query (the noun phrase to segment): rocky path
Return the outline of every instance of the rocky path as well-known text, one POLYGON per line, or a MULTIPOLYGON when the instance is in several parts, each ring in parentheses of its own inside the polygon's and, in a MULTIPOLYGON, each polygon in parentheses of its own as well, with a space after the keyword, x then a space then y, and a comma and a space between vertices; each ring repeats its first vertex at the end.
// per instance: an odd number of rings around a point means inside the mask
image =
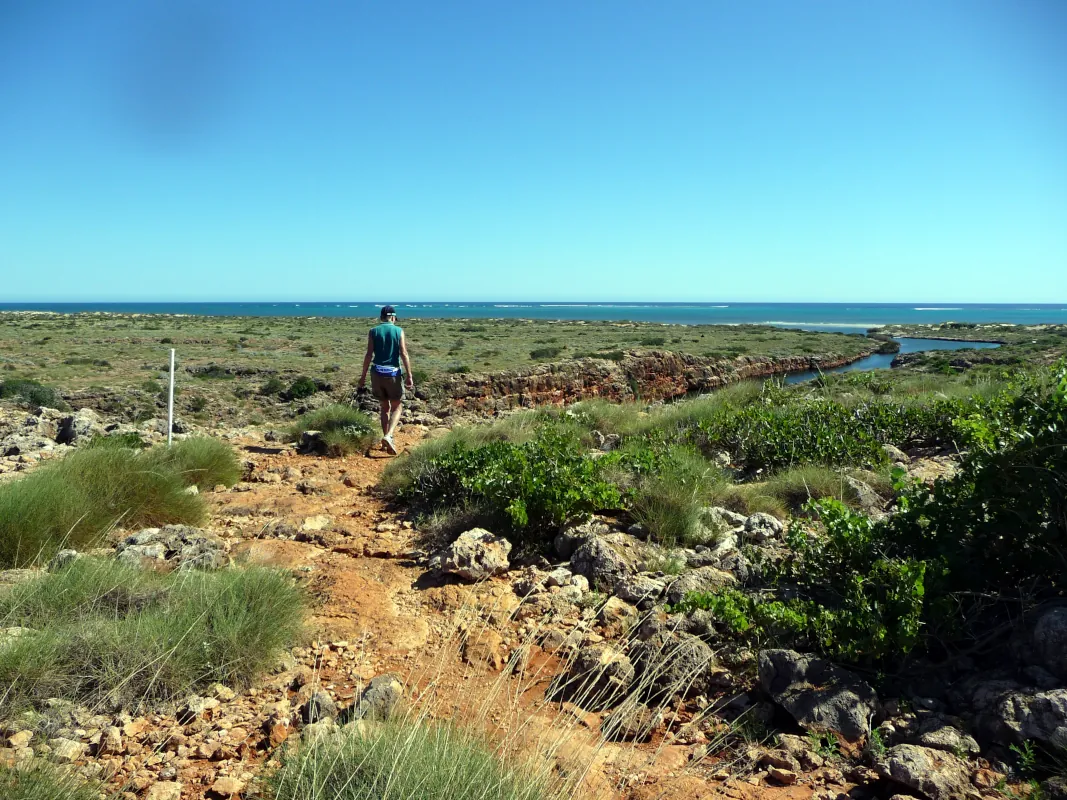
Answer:
MULTIPOLYGON (((518 628, 510 613, 520 604, 509 582, 502 577, 468 585, 426 573, 411 524, 387 505, 374 488, 389 458, 382 453, 336 459, 299 455, 289 447, 246 441, 240 443, 250 467, 249 479, 231 491, 211 494, 216 531, 231 542, 231 555, 237 563, 289 569, 304 582, 313 599, 311 646, 297 649, 292 667, 271 678, 263 692, 296 710, 314 691, 325 690, 341 707, 352 702, 375 676, 394 674, 405 684, 409 702, 435 717, 475 718, 504 738, 550 749, 559 769, 586 774, 583 785, 589 798, 692 798, 714 796, 741 798, 784 798, 835 797, 848 786, 832 769, 809 785, 778 787, 727 777, 732 770, 714 769, 715 757, 702 759, 699 769, 689 768, 690 761, 701 758, 700 739, 686 743, 661 733, 646 745, 601 743, 598 737, 600 717, 576 708, 545 705, 544 695, 551 678, 565 667, 555 657, 530 644, 532 637, 518 628), (528 661, 525 672, 514 674, 508 659, 521 650, 528 661)), ((267 697, 252 693, 267 740, 257 741, 260 765, 271 745, 295 732, 299 722, 271 726, 267 697)), ((210 792, 222 768, 192 763, 180 797, 222 796, 210 792)), ((402 447, 414 446, 424 431, 410 428, 397 437, 402 447)))

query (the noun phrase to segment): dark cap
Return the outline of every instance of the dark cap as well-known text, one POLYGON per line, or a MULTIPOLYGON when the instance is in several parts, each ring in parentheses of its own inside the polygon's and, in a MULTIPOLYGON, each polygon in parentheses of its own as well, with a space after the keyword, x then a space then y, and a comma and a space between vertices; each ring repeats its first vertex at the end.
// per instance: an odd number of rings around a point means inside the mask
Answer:
POLYGON ((382 307, 380 315, 382 320, 391 315, 395 315, 396 313, 395 307, 391 305, 386 305, 382 307))

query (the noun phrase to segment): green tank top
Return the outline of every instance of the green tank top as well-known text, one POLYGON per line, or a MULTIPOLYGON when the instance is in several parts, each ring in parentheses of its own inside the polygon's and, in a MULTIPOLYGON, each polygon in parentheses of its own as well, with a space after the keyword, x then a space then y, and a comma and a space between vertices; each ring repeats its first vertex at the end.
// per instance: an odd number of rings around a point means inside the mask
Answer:
POLYGON ((371 333, 373 345, 373 364, 379 366, 400 367, 400 348, 402 329, 393 323, 382 323, 371 329, 371 333))

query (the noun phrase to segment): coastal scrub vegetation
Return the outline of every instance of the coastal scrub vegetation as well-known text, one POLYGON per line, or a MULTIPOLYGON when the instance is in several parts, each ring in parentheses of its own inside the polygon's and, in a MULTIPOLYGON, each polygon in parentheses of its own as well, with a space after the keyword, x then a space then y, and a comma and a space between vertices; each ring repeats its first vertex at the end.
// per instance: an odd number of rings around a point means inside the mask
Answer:
POLYGON ((796 515, 786 537, 787 558, 767 564, 751 553, 759 591, 733 589, 686 597, 674 611, 708 610, 723 632, 751 642, 812 650, 866 666, 898 665, 911 653, 943 658, 1026 613, 1048 597, 1067 569, 1067 371, 1044 369, 996 378, 948 379, 843 376, 796 388, 773 384, 738 386, 722 394, 657 408, 592 402, 516 414, 497 424, 457 430, 392 463, 383 486, 417 509, 477 513, 520 544, 547 549, 557 531, 596 512, 627 516, 642 524, 652 542, 668 547, 714 544, 715 532, 704 518, 708 506, 796 515), (958 471, 931 483, 912 482, 891 465, 886 447, 929 447, 958 454, 958 471), (895 503, 895 513, 881 520, 865 515, 863 493, 895 503), (592 449, 608 432, 619 437, 604 452, 592 449))
POLYGON ((790 554, 781 564, 765 566, 766 591, 761 596, 732 591, 687 596, 675 611, 710 610, 727 633, 761 642, 816 650, 855 663, 897 665, 914 650, 938 659, 1016 624, 1019 617, 1057 594, 1067 565, 1067 373, 1062 370, 1054 380, 1026 379, 1024 389, 991 416, 971 415, 957 422, 968 430, 971 446, 956 474, 932 483, 904 483, 898 474, 897 514, 877 522, 834 501, 813 502, 809 508, 820 521, 819 529, 802 521, 793 524, 786 539, 790 554), (778 596, 778 587, 788 587, 788 600, 778 596))
POLYGON ((175 443, 171 448, 134 449, 117 444, 80 449, 44 465, 27 476, 0 485, 0 567, 22 567, 46 560, 64 546, 80 548, 96 545, 107 531, 118 525, 125 527, 150 527, 173 523, 199 524, 205 517, 204 500, 186 490, 191 486, 233 485, 241 475, 234 451, 223 443, 204 438, 194 438, 175 443))
POLYGON ((548 775, 526 763, 502 755, 488 740, 456 726, 421 720, 404 720, 377 724, 365 731, 347 731, 283 755, 281 768, 269 778, 269 796, 275 800, 550 800, 560 797, 548 775))
POLYGON ((174 698, 217 681, 242 686, 264 671, 281 648, 293 646, 300 634, 304 604, 300 590, 283 574, 263 569, 228 570, 212 573, 186 570, 165 575, 114 561, 83 557, 63 568, 17 586, 0 597, 1 627, 27 629, 0 648, 0 680, 6 688, 1 703, 7 715, 35 707, 47 698, 61 697, 111 708, 131 708, 150 701, 174 698))

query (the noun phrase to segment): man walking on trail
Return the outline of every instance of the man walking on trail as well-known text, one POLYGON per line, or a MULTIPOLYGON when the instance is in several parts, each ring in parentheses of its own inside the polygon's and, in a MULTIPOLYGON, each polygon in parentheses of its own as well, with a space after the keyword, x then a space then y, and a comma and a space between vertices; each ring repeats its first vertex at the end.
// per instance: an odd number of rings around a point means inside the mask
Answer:
POLYGON ((372 394, 380 400, 380 416, 383 435, 381 443, 385 450, 394 455, 398 453, 393 438, 401 413, 405 385, 410 392, 414 387, 412 373, 403 330, 396 324, 396 311, 392 305, 385 305, 381 310, 380 323, 368 332, 367 347, 359 385, 362 390, 365 386, 367 374, 372 365, 371 380, 372 394))

